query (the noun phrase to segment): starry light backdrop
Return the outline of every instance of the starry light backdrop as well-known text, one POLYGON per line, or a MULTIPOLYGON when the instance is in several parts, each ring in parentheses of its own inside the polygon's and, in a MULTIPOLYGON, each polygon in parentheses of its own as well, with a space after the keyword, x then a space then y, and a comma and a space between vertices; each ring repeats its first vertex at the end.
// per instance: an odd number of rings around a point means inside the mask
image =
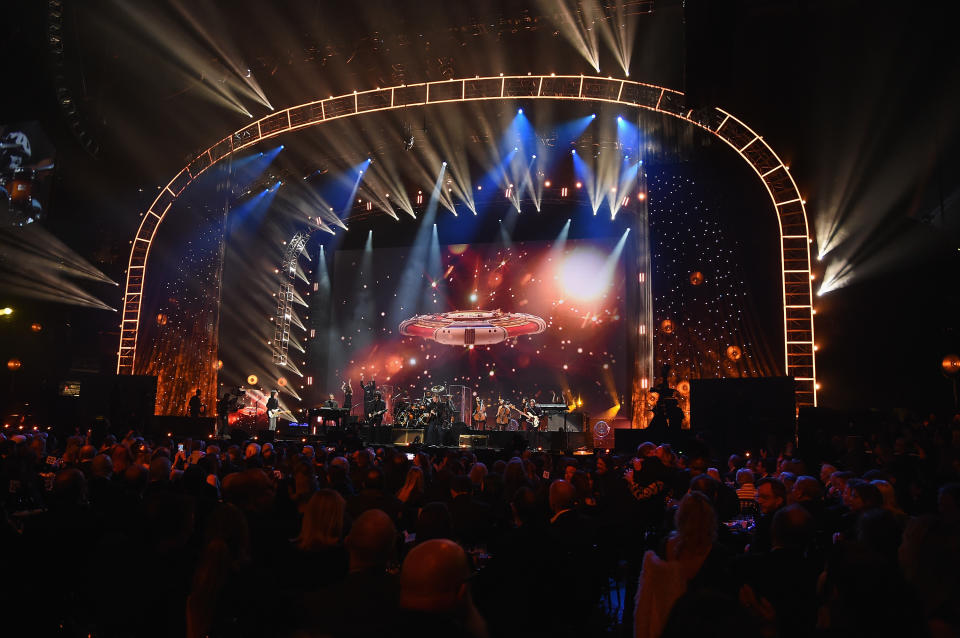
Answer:
POLYGON ((333 286, 334 312, 330 348, 329 374, 335 379, 351 378, 356 384, 361 372, 418 398, 433 385, 463 384, 490 401, 500 397, 516 402, 532 396, 542 403, 580 403, 588 415, 607 415, 616 410, 626 388, 625 280, 623 259, 615 254, 614 242, 578 240, 557 244, 552 242, 434 245, 425 268, 414 266, 419 278, 415 288, 401 283, 403 270, 410 265, 410 249, 376 249, 366 258, 363 251, 341 250, 335 256, 333 286), (511 339, 495 345, 471 347, 442 345, 430 340, 399 335, 399 322, 418 314, 464 310, 498 310, 538 315, 548 324, 544 333, 511 339), (607 263, 613 253, 615 264, 607 263))
POLYGON ((214 416, 216 406, 218 346, 222 263, 225 223, 224 207, 214 200, 202 201, 211 194, 206 188, 193 191, 198 195, 183 203, 183 214, 173 218, 177 229, 164 237, 177 245, 156 250, 151 258, 160 262, 164 271, 171 274, 145 300, 140 314, 148 319, 141 322, 142 330, 140 337, 143 347, 138 348, 137 374, 157 375, 156 414, 182 415, 187 413, 187 401, 200 388, 207 415, 214 416))
POLYGON ((751 289, 744 272, 744 254, 758 238, 740 237, 723 223, 722 205, 710 204, 718 199, 710 190, 706 179, 700 182, 678 164, 653 168, 648 174, 652 273, 653 283, 654 372, 659 382, 665 363, 672 367, 669 377, 670 386, 680 387, 685 411, 689 385, 682 383, 699 378, 750 377, 781 374, 769 353, 767 341, 758 332, 749 293, 751 289))

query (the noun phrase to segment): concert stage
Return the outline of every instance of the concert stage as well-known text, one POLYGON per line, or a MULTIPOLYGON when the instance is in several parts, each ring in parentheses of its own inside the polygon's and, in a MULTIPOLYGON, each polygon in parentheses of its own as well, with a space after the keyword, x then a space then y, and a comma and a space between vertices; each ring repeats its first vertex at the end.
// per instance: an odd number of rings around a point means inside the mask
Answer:
MULTIPOLYGON (((592 449, 592 439, 588 439, 588 433, 571 431, 510 431, 476 430, 454 427, 441 432, 440 445, 430 447, 466 449, 487 449, 505 451, 541 450, 556 453, 573 452, 580 449, 592 449)), ((276 433, 261 431, 255 435, 258 441, 272 440, 325 445, 339 445, 363 447, 391 446, 400 447, 408 446, 425 447, 423 429, 415 428, 372 427, 363 425, 340 428, 317 428, 315 432, 308 426, 292 426, 280 427, 276 433)), ((239 436, 244 440, 248 439, 246 431, 238 431, 239 436)))
MULTIPOLYGON (((808 243, 802 202, 779 159, 746 126, 719 112, 717 121, 688 120, 694 111, 675 108, 684 96, 656 89, 657 100, 642 106, 649 87, 601 78, 535 76, 423 85, 446 100, 424 115, 456 134, 419 139, 416 146, 338 147, 332 157, 318 157, 316 139, 299 131, 308 123, 331 140, 345 139, 360 127, 388 133, 396 123, 376 109, 327 122, 327 116, 293 125, 301 111, 285 111, 218 144, 161 194, 153 206, 169 208, 163 234, 153 239, 161 215, 144 215, 150 237, 134 243, 131 265, 151 251, 168 265, 147 278, 145 262, 128 283, 118 371, 157 376, 156 414, 183 415, 185 400, 199 388, 210 413, 260 418, 272 389, 278 391, 282 418, 311 423, 313 409, 346 405, 349 421, 365 421, 382 414, 387 424, 423 424, 432 394, 449 404, 441 423, 494 421, 499 401, 512 407, 507 418, 521 427, 526 403, 560 405, 597 423, 618 420, 638 429, 651 425, 656 404, 671 404, 671 427, 691 427, 691 387, 696 380, 790 376, 796 406, 814 405, 816 388, 808 243), (744 155, 753 173, 726 167, 734 157, 717 150, 664 156, 660 120, 679 117, 737 149, 764 150, 763 158, 744 155), (742 251, 740 237, 766 237, 765 250, 742 251), (494 100, 463 106, 473 87, 494 100), (623 105, 607 104, 603 87, 614 97, 635 90, 623 105), (758 190, 755 175, 782 176, 758 190), (535 92, 503 94, 512 81, 535 92), (768 207, 773 196, 775 215, 742 215, 768 207), (189 293, 191 281, 206 281, 202 294, 189 293), (717 194, 738 193, 734 207, 717 194), (563 96, 577 101, 534 102, 563 96), (218 406, 229 391, 226 411, 218 406)), ((472 447, 510 448, 514 434, 493 433, 463 440, 472 447)), ((577 448, 554 433, 526 433, 529 447, 577 448)), ((354 95, 329 107, 357 108, 354 95)), ((444 444, 458 447, 460 435, 484 435, 465 430, 444 444)))

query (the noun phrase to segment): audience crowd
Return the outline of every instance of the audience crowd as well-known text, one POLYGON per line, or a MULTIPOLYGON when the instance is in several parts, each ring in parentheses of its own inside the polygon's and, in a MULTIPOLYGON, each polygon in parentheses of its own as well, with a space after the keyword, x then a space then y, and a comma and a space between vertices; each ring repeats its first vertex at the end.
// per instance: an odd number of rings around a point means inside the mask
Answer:
POLYGON ((681 445, 642 443, 634 453, 556 454, 522 448, 510 451, 335 447, 284 442, 147 439, 136 434, 55 438, 39 431, 0 437, 0 491, 4 515, 0 531, 4 560, 5 629, 22 628, 7 635, 232 637, 237 636, 641 636, 956 636, 960 631, 960 416, 951 422, 893 423, 865 436, 818 434, 816 449, 716 450, 694 440, 681 445))

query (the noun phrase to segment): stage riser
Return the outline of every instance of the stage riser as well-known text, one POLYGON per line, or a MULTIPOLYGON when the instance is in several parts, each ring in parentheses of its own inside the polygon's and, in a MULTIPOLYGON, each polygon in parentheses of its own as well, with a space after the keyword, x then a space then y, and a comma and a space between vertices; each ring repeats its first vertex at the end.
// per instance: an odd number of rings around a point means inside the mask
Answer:
MULTIPOLYGON (((441 445, 445 447, 459 447, 464 446, 480 449, 485 448, 505 450, 536 449, 551 451, 574 450, 587 445, 586 434, 582 432, 549 431, 545 432, 533 431, 528 432, 516 431, 483 431, 452 428, 442 432, 441 445), (470 439, 464 438, 461 442, 461 435, 470 439)), ((417 428, 383 428, 375 429, 369 426, 360 426, 343 431, 332 428, 326 433, 320 428, 315 435, 311 435, 308 428, 281 428, 277 438, 285 439, 338 437, 345 432, 355 432, 362 441, 369 445, 384 445, 391 444, 400 446, 424 443, 425 430, 417 428)), ((259 432, 259 439, 272 438, 268 432, 259 432)))

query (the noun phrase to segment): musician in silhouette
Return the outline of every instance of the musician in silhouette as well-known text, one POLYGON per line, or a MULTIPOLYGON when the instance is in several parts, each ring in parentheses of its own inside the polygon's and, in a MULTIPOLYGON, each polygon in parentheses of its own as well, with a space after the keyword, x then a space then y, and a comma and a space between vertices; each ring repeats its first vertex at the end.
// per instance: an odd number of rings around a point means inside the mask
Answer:
POLYGON ((659 395, 654 411, 654 416, 650 423, 651 428, 679 430, 684 417, 683 412, 679 405, 675 390, 669 386, 669 376, 671 368, 670 364, 665 364, 662 369, 661 383, 650 389, 659 395))
POLYGON ((373 396, 367 416, 370 425, 376 428, 380 427, 382 425, 384 416, 386 409, 386 404, 382 397, 381 391, 375 391, 373 396))

